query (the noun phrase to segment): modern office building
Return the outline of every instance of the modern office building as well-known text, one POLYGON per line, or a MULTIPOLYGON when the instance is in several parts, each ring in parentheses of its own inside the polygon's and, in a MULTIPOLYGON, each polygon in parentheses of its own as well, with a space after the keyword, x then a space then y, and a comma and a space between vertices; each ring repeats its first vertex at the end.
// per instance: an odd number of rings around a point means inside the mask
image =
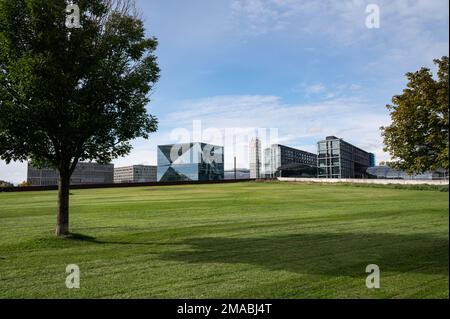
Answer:
MULTIPOLYGON (((71 185, 100 184, 112 184, 114 180, 114 164, 108 164, 106 165, 94 163, 79 163, 73 173, 71 179, 71 185)), ((58 184, 59 174, 56 169, 46 168, 41 169, 33 167, 29 162, 27 172, 27 183, 32 186, 54 186, 58 184)))
POLYGON ((157 182, 157 166, 137 165, 122 167, 114 167, 114 183, 140 183, 157 182))
POLYGON ((433 171, 429 171, 422 174, 417 174, 409 175, 406 171, 399 170, 386 166, 374 166, 376 167, 371 167, 367 169, 368 178, 375 179, 391 179, 414 180, 443 180, 448 179, 448 173, 444 169, 440 169, 433 171))
POLYGON ((369 153, 370 167, 375 167, 376 165, 376 158, 375 154, 371 153, 369 153))
POLYGON ((261 168, 262 164, 261 157, 261 142, 259 139, 255 138, 250 141, 249 149, 250 167, 250 178, 255 179, 257 179, 261 178, 261 168))
POLYGON ((367 177, 367 169, 373 165, 375 160, 374 155, 363 150, 334 136, 329 136, 325 140, 318 142, 318 178, 363 178, 367 177))
POLYGON ((158 161, 157 176, 158 182, 191 181, 224 180, 224 147, 202 143, 187 143, 185 144, 178 144, 158 146, 158 161))
POLYGON ((264 154, 264 174, 266 178, 283 177, 316 177, 317 169, 317 155, 312 153, 278 144, 274 144, 269 148, 265 149, 264 154))

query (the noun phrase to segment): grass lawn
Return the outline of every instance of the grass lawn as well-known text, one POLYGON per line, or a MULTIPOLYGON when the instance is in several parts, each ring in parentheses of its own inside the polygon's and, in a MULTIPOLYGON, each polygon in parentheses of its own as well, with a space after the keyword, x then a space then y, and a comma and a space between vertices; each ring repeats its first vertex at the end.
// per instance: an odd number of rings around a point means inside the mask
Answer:
POLYGON ((292 298, 449 298, 449 200, 446 192, 348 186, 344 185, 317 185, 282 183, 240 183, 230 184, 87 190, 73 190, 71 198, 71 231, 75 234, 72 238, 58 239, 53 237, 56 206, 56 192, 0 193, 0 298, 292 298), (65 287, 65 269, 67 264, 78 264, 81 270, 81 290, 70 290, 65 287), (368 264, 377 264, 381 271, 381 290, 368 290, 365 285, 366 276, 365 269, 368 264))

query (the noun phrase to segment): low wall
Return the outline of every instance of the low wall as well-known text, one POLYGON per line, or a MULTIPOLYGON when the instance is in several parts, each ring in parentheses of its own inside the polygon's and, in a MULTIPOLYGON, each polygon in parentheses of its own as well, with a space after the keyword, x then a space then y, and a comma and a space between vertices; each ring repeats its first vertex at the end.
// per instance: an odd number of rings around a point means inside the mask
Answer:
POLYGON ((315 178, 278 178, 279 181, 288 182, 298 182, 321 183, 344 183, 367 184, 374 184, 387 185, 391 184, 408 185, 449 185, 449 180, 407 180, 397 179, 393 180, 387 179, 337 179, 315 178))
MULTIPOLYGON (((72 185, 70 186, 70 190, 85 189, 117 188, 142 187, 172 186, 181 185, 191 185, 214 184, 222 184, 255 181, 255 179, 240 179, 234 180, 207 181, 197 181, 175 182, 162 182, 140 183, 125 183, 103 184, 72 185)), ((57 190, 59 186, 31 186, 29 187, 12 187, 0 188, 0 192, 19 192, 42 191, 48 191, 57 190)))

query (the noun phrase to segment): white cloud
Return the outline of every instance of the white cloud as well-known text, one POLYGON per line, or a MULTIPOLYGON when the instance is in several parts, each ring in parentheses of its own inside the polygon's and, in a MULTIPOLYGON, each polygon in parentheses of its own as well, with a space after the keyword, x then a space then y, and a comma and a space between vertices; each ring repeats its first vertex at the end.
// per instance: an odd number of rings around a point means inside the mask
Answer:
MULTIPOLYGON (((375 2, 371 0, 325 0, 321 1, 311 0, 233 0, 231 4, 231 11, 236 22, 246 23, 248 27, 255 29, 259 26, 261 30, 254 35, 259 35, 279 29, 279 25, 289 26, 305 32, 310 32, 340 36, 346 34, 361 37, 363 34, 356 34, 364 29, 370 33, 366 27, 365 22, 367 16, 366 7, 375 2)), ((383 24, 388 28, 396 28, 397 31, 407 24, 413 24, 417 26, 430 21, 438 21, 442 22, 448 20, 448 8, 449 4, 447 0, 380 0, 375 3, 380 7, 383 24)))
POLYGON ((14 162, 8 165, 7 166, 6 162, 0 160, 0 180, 2 180, 10 182, 17 184, 22 182, 26 180, 27 169, 27 165, 26 163, 14 162))
POLYGON ((222 130, 236 127, 249 129, 242 134, 246 134, 256 128, 277 128, 279 132, 279 142, 290 145, 306 145, 309 150, 315 150, 316 142, 328 135, 337 135, 362 148, 375 153, 379 159, 385 160, 389 157, 382 151, 383 145, 379 127, 390 123, 389 115, 384 106, 373 106, 362 99, 356 97, 331 99, 320 102, 307 104, 285 104, 279 97, 273 96, 218 96, 192 101, 187 101, 180 107, 181 111, 170 114, 166 120, 179 123, 180 127, 190 128, 194 120, 201 120, 204 129, 209 128, 216 128, 222 130))
POLYGON ((310 84, 304 82, 293 86, 292 92, 302 94, 306 97, 310 97, 326 99, 341 98, 352 96, 358 91, 362 90, 362 86, 358 84, 330 84, 326 86, 322 83, 316 83, 310 84))
MULTIPOLYGON (((202 19, 170 25, 165 37, 171 39, 177 49, 182 47, 184 52, 190 47, 202 52, 216 47, 221 43, 227 43, 222 36, 226 31, 228 36, 239 36, 247 38, 269 36, 276 32, 288 38, 292 46, 299 45, 327 67, 327 61, 323 61, 323 55, 329 55, 364 61, 365 65, 357 64, 360 72, 368 79, 392 87, 399 87, 397 81, 403 81, 402 73, 412 71, 422 66, 431 66, 433 58, 448 54, 449 0, 322 0, 232 0, 230 7, 233 29, 229 29, 221 12, 211 16, 202 14, 202 19), (376 2, 381 8, 381 28, 368 30, 365 26, 365 5, 376 2), (392 77, 387 76, 392 72, 396 74, 392 77), (190 26, 182 29, 179 25, 190 26)), ((379 127, 390 122, 383 104, 375 106, 362 99, 351 97, 362 88, 359 84, 347 85, 336 85, 326 82, 326 74, 322 74, 320 79, 296 87, 299 93, 314 94, 316 98, 323 96, 323 101, 306 104, 286 104, 277 96, 221 96, 183 102, 179 111, 160 118, 162 123, 176 123, 189 129, 194 119, 202 119, 204 127, 238 127, 242 128, 263 127, 279 127, 280 139, 284 143, 314 150, 316 140, 332 134, 342 137, 350 142, 377 154, 379 160, 388 159, 382 151, 382 144, 379 127)), ((143 164, 156 164, 156 145, 171 143, 170 131, 160 131, 148 141, 134 141, 135 148, 128 157, 114 161, 118 165, 143 164)), ((0 160, 0 179, 20 182, 26 179, 26 164, 13 163, 7 166, 0 160)), ((166 45, 167 41, 161 41, 162 48, 166 45)), ((364 82, 364 79, 358 78, 355 82, 364 82)))
MULTIPOLYGON (((169 137, 162 132, 155 134, 157 133, 151 135, 149 140, 140 139, 133 141, 133 149, 128 156, 114 160, 113 162, 117 167, 124 166, 128 166, 141 164, 148 165, 156 165, 157 163, 156 147, 160 144, 165 144, 169 137)), ((8 165, 4 161, 0 161, 0 180, 8 181, 17 184, 27 180, 27 163, 14 162, 8 165)))
MULTIPOLYGON (((389 115, 384 106, 375 107, 358 97, 331 99, 315 103, 303 104, 285 104, 279 96, 249 96, 219 96, 182 102, 179 107, 180 111, 174 112, 161 119, 161 123, 177 123, 179 129, 184 129, 193 135, 193 121, 200 120, 202 125, 203 132, 214 128, 224 133, 225 129, 238 128, 238 140, 235 151, 231 145, 225 145, 226 167, 231 169, 234 155, 238 158, 238 167, 248 167, 248 146, 246 137, 250 136, 259 128, 278 129, 280 143, 310 151, 315 153, 316 147, 316 142, 330 135, 336 135, 368 151, 373 152, 377 155, 378 160, 387 160, 388 156, 382 151, 383 145, 379 128, 390 122, 389 115)), ((134 148, 129 156, 113 161, 118 166, 138 164, 157 164, 156 149, 157 145, 173 143, 177 142, 171 134, 172 130, 165 130, 151 136, 150 141, 138 140, 133 143, 134 148)), ((0 179, 10 180, 16 182, 26 179, 26 170, 24 165, 16 164, 8 167, 0 163, 0 179)), ((216 144, 224 145, 216 140, 216 144)))
POLYGON ((305 86, 304 89, 305 93, 309 95, 313 94, 317 94, 321 93, 325 91, 325 86, 321 83, 312 85, 309 86, 305 86))
POLYGON ((448 46, 449 4, 448 0, 380 0, 375 2, 380 6, 381 16, 381 29, 368 29, 365 24, 367 14, 365 9, 373 0, 325 0, 321 1, 313 0, 234 0, 231 6, 232 16, 234 23, 239 29, 239 35, 252 37, 264 35, 282 30, 299 43, 307 43, 309 47, 316 41, 321 41, 333 48, 337 52, 346 48, 356 46, 365 49, 371 49, 374 54, 379 53, 376 63, 378 67, 382 65, 392 67, 387 61, 401 63, 409 67, 431 63, 432 59, 448 53, 448 46))

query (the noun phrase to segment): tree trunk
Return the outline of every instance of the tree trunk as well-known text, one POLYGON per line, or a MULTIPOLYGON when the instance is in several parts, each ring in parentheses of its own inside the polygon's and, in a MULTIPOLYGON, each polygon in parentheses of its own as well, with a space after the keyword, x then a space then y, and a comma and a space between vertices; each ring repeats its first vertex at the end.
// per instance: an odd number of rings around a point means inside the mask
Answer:
POLYGON ((69 202, 70 180, 70 174, 60 172, 60 177, 58 185, 58 200, 57 215, 56 236, 59 237, 69 235, 69 202))

